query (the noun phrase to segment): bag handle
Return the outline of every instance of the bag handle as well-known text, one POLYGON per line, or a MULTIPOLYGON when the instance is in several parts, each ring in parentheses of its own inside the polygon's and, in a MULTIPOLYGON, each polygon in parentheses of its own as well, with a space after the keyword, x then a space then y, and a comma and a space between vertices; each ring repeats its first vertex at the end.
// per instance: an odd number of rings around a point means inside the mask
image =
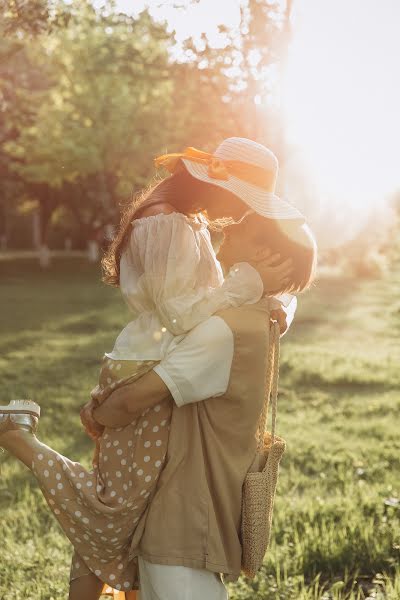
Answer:
POLYGON ((270 324, 269 350, 268 354, 264 388, 265 392, 263 409, 260 418, 258 432, 258 441, 257 450, 260 454, 263 448, 264 438, 268 414, 269 400, 272 395, 272 446, 275 442, 276 419, 277 409, 278 383, 279 375, 280 341, 280 331, 279 324, 275 321, 270 324))

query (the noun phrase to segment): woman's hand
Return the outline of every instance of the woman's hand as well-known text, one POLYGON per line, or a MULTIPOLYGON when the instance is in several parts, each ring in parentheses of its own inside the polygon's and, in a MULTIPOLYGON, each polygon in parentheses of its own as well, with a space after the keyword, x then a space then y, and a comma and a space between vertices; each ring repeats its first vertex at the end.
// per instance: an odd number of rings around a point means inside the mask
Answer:
POLYGON ((93 415, 98 424, 111 428, 123 427, 129 425, 134 419, 134 417, 128 409, 128 403, 129 393, 124 387, 114 390, 110 395, 101 405, 94 409, 93 415))
POLYGON ((285 311, 282 309, 274 309, 270 311, 270 320, 273 321, 277 321, 280 329, 280 335, 283 335, 286 331, 288 327, 287 319, 287 315, 285 311))
POLYGON ((96 401, 92 397, 92 400, 85 404, 80 411, 80 415, 81 421, 84 427, 86 432, 91 438, 95 440, 102 435, 104 430, 104 426, 100 424, 94 419, 93 415, 93 411, 98 405, 96 401))
POLYGON ((280 255, 271 253, 270 249, 265 248, 258 253, 256 260, 253 265, 259 273, 263 281, 265 294, 270 295, 283 291, 290 281, 289 276, 293 270, 293 266, 292 259, 287 259, 286 261, 279 263, 280 255))

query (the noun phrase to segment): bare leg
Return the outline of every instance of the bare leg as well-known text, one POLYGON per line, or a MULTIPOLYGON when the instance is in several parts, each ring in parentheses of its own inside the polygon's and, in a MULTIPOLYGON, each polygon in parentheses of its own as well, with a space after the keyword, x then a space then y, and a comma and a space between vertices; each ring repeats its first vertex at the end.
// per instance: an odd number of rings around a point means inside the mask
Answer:
POLYGON ((21 430, 13 430, 3 433, 5 434, 0 434, 0 445, 22 462, 30 469, 32 469, 32 463, 35 453, 45 450, 52 450, 47 446, 39 441, 37 437, 29 431, 21 430))
POLYGON ((92 573, 73 580, 70 584, 70 587, 68 600, 97 600, 100 598, 104 583, 99 579, 92 573))

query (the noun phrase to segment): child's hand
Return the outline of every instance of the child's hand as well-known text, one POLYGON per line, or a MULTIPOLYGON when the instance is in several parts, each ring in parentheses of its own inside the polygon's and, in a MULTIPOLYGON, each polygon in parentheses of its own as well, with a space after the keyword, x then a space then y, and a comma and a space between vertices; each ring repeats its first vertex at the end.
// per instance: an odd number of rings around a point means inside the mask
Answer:
POLYGON ((81 421, 84 427, 86 432, 91 438, 95 440, 102 435, 104 430, 104 426, 99 424, 93 417, 93 411, 99 404, 93 399, 84 405, 80 412, 81 421))
POLYGON ((284 291, 289 282, 289 276, 293 270, 293 264, 291 259, 287 259, 286 261, 279 263, 280 258, 280 254, 271 254, 271 251, 267 247, 258 253, 257 260, 252 265, 257 269, 264 283, 264 294, 271 295, 284 291))

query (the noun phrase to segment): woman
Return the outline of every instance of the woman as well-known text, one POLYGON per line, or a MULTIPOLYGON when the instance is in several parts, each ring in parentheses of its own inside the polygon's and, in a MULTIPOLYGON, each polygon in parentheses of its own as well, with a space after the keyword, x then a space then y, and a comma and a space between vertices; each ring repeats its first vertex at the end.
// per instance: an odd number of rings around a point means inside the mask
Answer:
MULTIPOLYGON (((98 597, 105 580, 112 584, 117 578, 125 583, 115 584, 117 589, 131 589, 134 579, 133 568, 124 555, 126 545, 122 539, 131 523, 139 520, 140 509, 128 501, 133 480, 126 474, 131 468, 122 454, 120 458, 121 466, 115 475, 107 470, 107 465, 94 464, 94 470, 88 473, 82 466, 67 459, 40 442, 32 433, 35 429, 35 417, 18 404, 20 415, 12 408, 0 410, 0 444, 13 453, 33 471, 53 512, 71 541, 82 557, 83 565, 78 559, 72 563, 70 599, 98 597), (116 492, 107 488, 115 485, 116 477, 122 479, 125 473, 129 481, 119 490, 121 506, 117 505, 116 492), (103 580, 102 563, 115 565, 116 576, 108 571, 107 579, 103 580), (54 486, 48 484, 51 477, 54 481, 54 486), (112 562, 105 552, 112 553, 112 562), (84 547, 88 555, 81 552, 84 547), (134 508, 139 511, 133 515, 134 508)), ((188 224, 194 232, 191 216, 206 211, 209 218, 233 217, 237 219, 243 216, 247 207, 237 196, 222 186, 200 180, 177 166, 175 162, 173 175, 156 186, 124 215, 119 233, 104 262, 108 282, 116 284, 119 280, 124 248, 130 235, 131 220, 151 217, 155 206, 163 205, 163 212, 172 215, 172 221, 178 212, 188 219, 188 224)), ((104 433, 101 442, 104 448, 119 445, 118 435, 127 437, 126 427, 104 433)), ((213 159, 208 166, 212 178, 218 179, 221 160, 213 159)), ((158 344, 158 351, 166 351, 173 341, 174 329, 172 319, 169 341, 163 348, 158 344)), ((207 258, 210 271, 215 268, 215 258, 208 247, 207 258)), ((114 350, 118 353, 130 337, 123 334, 114 350)), ((153 240, 152 249, 162 255, 165 249, 158 247, 159 238, 153 240)), ((148 363, 158 359, 160 355, 150 355, 141 357, 148 363)), ((201 310, 197 319, 207 318, 208 314, 201 310)), ((197 306, 197 295, 192 303, 197 306)), ((200 287, 206 287, 206 278, 200 287)), ((271 277, 277 273, 271 269, 271 277)), ((164 310, 160 316, 168 316, 164 310)), ((101 432, 93 432, 95 438, 101 432)), ((287 273, 285 265, 281 272, 287 273)), ((276 281, 271 288, 276 289, 276 281)), ((197 323, 190 320, 192 326, 197 323)))

